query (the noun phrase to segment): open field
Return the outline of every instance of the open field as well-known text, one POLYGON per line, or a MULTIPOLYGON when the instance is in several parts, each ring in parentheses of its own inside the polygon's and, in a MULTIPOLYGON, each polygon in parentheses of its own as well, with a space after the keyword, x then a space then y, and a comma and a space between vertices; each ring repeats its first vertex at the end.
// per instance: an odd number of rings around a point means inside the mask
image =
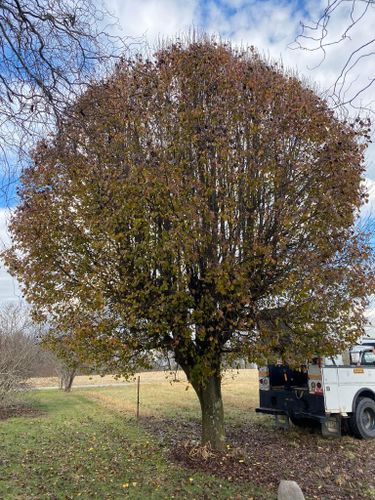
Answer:
POLYGON ((120 386, 76 389, 68 395, 59 391, 38 391, 26 396, 35 409, 27 415, 0 421, 0 498, 8 499, 51 498, 172 498, 275 499, 279 479, 294 479, 301 485, 307 498, 334 499, 375 499, 375 442, 363 442, 347 436, 339 440, 324 440, 319 433, 311 433, 294 428, 284 432, 274 430, 271 417, 255 415, 254 410, 258 400, 256 370, 242 370, 233 380, 228 373, 224 379, 223 390, 226 414, 228 449, 224 455, 197 448, 200 429, 198 403, 194 393, 185 380, 171 384, 161 372, 141 374, 141 418, 138 424, 135 418, 136 400, 136 383, 120 386))
MULTIPOLYGON (((75 377, 74 382, 74 386, 96 386, 119 385, 123 385, 125 381, 124 379, 116 379, 114 376, 110 375, 101 376, 97 375, 79 375, 75 377)), ((57 377, 35 377, 28 380, 29 387, 36 388, 54 387, 58 388, 61 380, 57 377)))
MULTIPOLYGON (((150 371, 137 373, 134 377, 129 380, 122 378, 116 378, 112 375, 79 375, 74 378, 73 387, 88 387, 92 386, 97 387, 104 386, 102 387, 113 386, 134 385, 138 375, 141 377, 141 383, 161 386, 165 385, 169 387, 172 385, 175 390, 180 391, 183 385, 183 391, 188 384, 185 375, 181 369, 176 372, 150 371)), ((255 369, 243 369, 238 371, 234 370, 227 371, 224 376, 223 387, 225 388, 229 385, 239 391, 241 384, 243 389, 248 395, 250 387, 250 393, 256 392, 258 387, 258 371, 255 369)), ((28 385, 33 388, 59 387, 59 377, 36 377, 28 380, 28 385)), ((229 396, 231 391, 227 391, 229 396)))
MULTIPOLYGON (((140 374, 141 387, 140 385, 141 401, 140 412, 142 416, 177 415, 191 417, 197 417, 199 410, 199 404, 195 393, 182 372, 177 372, 177 381, 174 380, 174 374, 159 372, 145 372, 140 374)), ((227 415, 229 419, 247 415, 253 412, 258 402, 258 371, 253 369, 230 371, 225 374, 223 381, 223 395, 226 404, 231 408, 231 412, 227 415), (240 414, 235 410, 238 406, 242 409, 240 414)), ((114 409, 135 415, 136 409, 136 385, 135 380, 124 387, 107 387, 102 389, 96 388, 91 392, 84 392, 95 399, 114 409)))
MULTIPOLYGON (((106 375, 102 376, 98 375, 79 375, 75 377, 73 386, 99 386, 122 385, 125 383, 133 382, 139 374, 143 382, 160 383, 166 382, 175 378, 174 374, 165 373, 162 371, 149 371, 136 374, 133 378, 128 381, 123 378, 116 378, 112 375, 106 375)), ((57 377, 35 377, 28 380, 29 385, 34 388, 59 387, 59 378, 57 377)), ((180 369, 177 373, 178 379, 182 381, 186 379, 183 372, 180 369)), ((253 370, 255 375, 256 370, 253 370)))

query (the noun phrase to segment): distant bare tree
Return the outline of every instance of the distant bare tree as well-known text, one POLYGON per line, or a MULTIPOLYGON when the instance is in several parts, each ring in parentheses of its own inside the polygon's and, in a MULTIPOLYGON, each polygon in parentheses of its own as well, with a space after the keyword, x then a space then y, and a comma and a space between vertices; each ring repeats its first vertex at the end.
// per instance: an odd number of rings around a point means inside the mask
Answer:
POLYGON ((78 365, 75 367, 68 364, 62 363, 61 362, 61 366, 59 370, 60 384, 60 389, 65 391, 66 392, 70 392, 71 389, 73 384, 74 379, 77 374, 78 369, 78 365))
MULTIPOLYGON (((321 64, 326 58, 330 47, 350 41, 352 45, 344 62, 330 91, 330 96, 337 106, 348 105, 358 109, 360 100, 368 89, 374 85, 375 79, 375 72, 360 83, 354 85, 359 75, 359 65, 367 62, 367 66, 374 67, 375 53, 375 34, 372 29, 367 39, 360 39, 355 31, 359 28, 361 23, 367 23, 375 7, 375 0, 328 0, 327 5, 317 20, 307 24, 301 23, 301 31, 291 48, 315 52, 320 51, 322 55, 321 64), (341 30, 337 30, 339 19, 341 23, 343 18, 346 20, 341 30)), ((373 111, 371 104, 365 107, 369 111, 373 111)))
POLYGON ((53 352, 57 360, 57 371, 60 381, 60 389, 66 392, 70 392, 75 377, 83 366, 79 358, 75 352, 69 347, 69 343, 65 342, 65 338, 61 336, 60 340, 54 343, 53 352))
POLYGON ((0 405, 5 405, 12 401, 15 394, 20 388, 24 388, 27 380, 32 374, 39 355, 39 348, 37 342, 38 327, 32 322, 25 306, 9 304, 0 308, 0 405))
POLYGON ((97 0, 0 0, 0 167, 0 187, 5 195, 11 182, 18 179, 13 167, 21 154, 28 150, 31 141, 42 132, 44 137, 59 118, 68 103, 80 93, 83 85, 87 84, 92 77, 103 75, 108 64, 119 58, 124 46, 124 40, 108 33, 113 29, 104 23, 114 21, 97 0))

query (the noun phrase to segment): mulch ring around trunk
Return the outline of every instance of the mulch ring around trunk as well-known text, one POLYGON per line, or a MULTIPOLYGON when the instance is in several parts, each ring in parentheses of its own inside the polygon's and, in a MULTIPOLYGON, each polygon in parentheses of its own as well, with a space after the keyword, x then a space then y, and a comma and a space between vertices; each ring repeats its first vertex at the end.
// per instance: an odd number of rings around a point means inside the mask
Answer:
POLYGON ((266 487, 276 492, 279 482, 283 479, 296 481, 300 485, 307 499, 335 499, 339 500, 375 498, 375 440, 363 441, 347 436, 334 439, 324 439, 319 432, 312 433, 292 427, 288 430, 277 430, 258 423, 249 422, 227 429, 227 451, 217 452, 199 445, 200 424, 196 421, 186 421, 167 419, 148 418, 143 420, 143 425, 163 442, 172 460, 194 471, 202 471, 232 481, 237 481, 266 487))
POLYGON ((0 420, 4 420, 15 417, 37 417, 43 414, 42 411, 34 407, 21 403, 23 404, 18 404, 8 405, 1 407, 0 405, 0 420))

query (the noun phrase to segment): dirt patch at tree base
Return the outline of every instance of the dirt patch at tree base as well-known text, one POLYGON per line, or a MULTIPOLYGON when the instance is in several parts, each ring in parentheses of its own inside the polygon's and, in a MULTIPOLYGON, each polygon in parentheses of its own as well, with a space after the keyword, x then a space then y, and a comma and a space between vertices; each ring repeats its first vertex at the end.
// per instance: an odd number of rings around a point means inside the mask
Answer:
POLYGON ((37 417, 43 414, 42 411, 34 407, 23 404, 16 404, 0 407, 0 420, 4 420, 15 417, 37 417))
POLYGON ((215 452, 206 447, 199 447, 200 423, 196 421, 185 422, 168 419, 143 419, 143 425, 160 439, 168 449, 172 460, 196 471, 201 471, 233 481, 238 481, 264 487, 276 493, 279 482, 283 479, 296 481, 300 485, 307 499, 335 499, 339 500, 375 498, 375 440, 363 441, 347 436, 334 439, 324 439, 319 432, 310 432, 292 427, 288 430, 282 431, 263 425, 251 422, 227 428, 227 451, 223 453, 215 452))

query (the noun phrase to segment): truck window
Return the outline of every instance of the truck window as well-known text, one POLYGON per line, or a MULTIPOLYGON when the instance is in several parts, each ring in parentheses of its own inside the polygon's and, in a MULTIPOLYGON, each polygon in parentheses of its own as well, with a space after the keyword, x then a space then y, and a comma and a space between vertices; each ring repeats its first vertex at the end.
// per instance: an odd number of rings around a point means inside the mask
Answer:
POLYGON ((353 364, 357 365, 360 361, 360 353, 358 352, 353 352, 351 353, 350 354, 350 358, 351 364, 353 364))
POLYGON ((324 358, 324 366, 341 366, 344 364, 343 357, 341 354, 339 355, 327 357, 324 358))
POLYGON ((362 358, 362 364, 366 364, 375 365, 375 353, 371 351, 367 351, 369 352, 364 352, 362 358))

